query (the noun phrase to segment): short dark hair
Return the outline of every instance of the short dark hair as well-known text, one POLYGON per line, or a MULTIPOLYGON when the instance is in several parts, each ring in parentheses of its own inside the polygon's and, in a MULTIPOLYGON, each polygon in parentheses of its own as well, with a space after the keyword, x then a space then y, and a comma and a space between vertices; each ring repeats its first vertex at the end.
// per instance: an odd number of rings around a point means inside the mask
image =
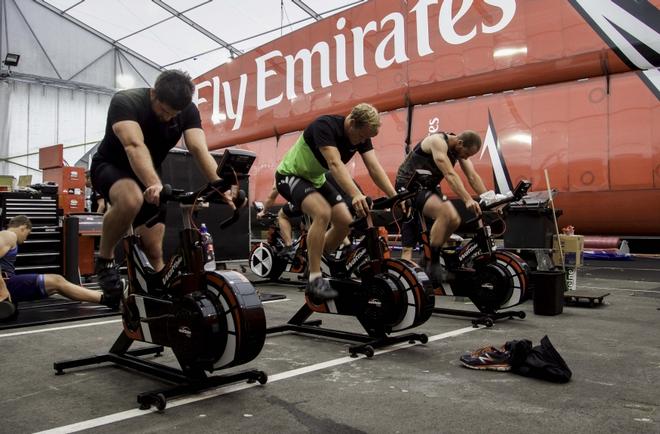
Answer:
POLYGON ((24 225, 25 226, 30 230, 32 230, 32 224, 30 220, 27 216, 23 215, 18 215, 10 219, 7 226, 9 228, 17 228, 24 225))
POLYGON ((194 85, 189 74, 183 71, 177 70, 166 70, 158 76, 154 85, 155 96, 160 101, 166 104, 173 109, 178 111, 182 110, 191 103, 194 89, 194 85))
POLYGON ((468 149, 469 149, 471 153, 475 153, 479 151, 482 145, 482 141, 479 135, 474 131, 470 130, 466 130, 459 134, 458 138, 463 141, 463 146, 468 149))

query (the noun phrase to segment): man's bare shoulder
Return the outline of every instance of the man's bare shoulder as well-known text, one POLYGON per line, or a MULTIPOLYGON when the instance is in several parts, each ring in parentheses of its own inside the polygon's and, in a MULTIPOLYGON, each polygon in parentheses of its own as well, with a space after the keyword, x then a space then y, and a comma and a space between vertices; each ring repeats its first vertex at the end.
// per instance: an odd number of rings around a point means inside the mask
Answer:
POLYGON ((431 134, 425 138, 422 142, 422 150, 428 153, 432 151, 435 152, 441 152, 446 154, 448 150, 448 145, 444 138, 442 134, 431 134))
POLYGON ((4 245, 8 245, 12 246, 16 244, 17 240, 17 236, 16 235, 13 231, 7 230, 4 230, 0 231, 0 244, 4 245))

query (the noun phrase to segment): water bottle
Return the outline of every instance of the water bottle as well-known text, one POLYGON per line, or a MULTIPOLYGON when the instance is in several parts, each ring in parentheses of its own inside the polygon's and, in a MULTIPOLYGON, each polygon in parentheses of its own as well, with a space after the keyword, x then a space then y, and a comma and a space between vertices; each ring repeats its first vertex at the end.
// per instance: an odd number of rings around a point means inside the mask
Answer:
POLYGON ((216 265, 215 260, 213 240, 211 235, 208 231, 206 226, 203 222, 200 226, 200 232, 202 239, 202 244, 204 255, 204 270, 208 271, 212 271, 216 270, 216 265))

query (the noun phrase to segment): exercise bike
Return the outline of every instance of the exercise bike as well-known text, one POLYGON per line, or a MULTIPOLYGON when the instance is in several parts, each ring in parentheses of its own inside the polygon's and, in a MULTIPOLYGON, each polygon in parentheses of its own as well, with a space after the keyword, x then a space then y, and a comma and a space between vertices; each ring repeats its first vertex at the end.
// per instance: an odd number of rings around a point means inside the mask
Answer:
MULTIPOLYGON (((123 330, 107 354, 53 363, 58 376, 66 369, 106 362, 112 362, 175 384, 173 387, 142 393, 136 397, 141 409, 147 409, 153 405, 159 410, 164 410, 168 398, 240 381, 267 383, 267 375, 263 371, 251 369, 224 375, 206 375, 215 371, 244 364, 252 360, 260 353, 265 341, 266 324, 263 307, 254 287, 242 274, 234 271, 204 271, 205 254, 201 236, 192 219, 196 208, 212 203, 224 203, 222 195, 233 186, 224 179, 210 184, 195 192, 186 192, 165 186, 160 198, 162 213, 168 201, 179 202, 183 217, 183 228, 180 233, 180 248, 161 272, 155 272, 141 248, 140 237, 132 233, 123 239, 129 278, 122 297, 122 312, 123 330), (138 357, 150 354, 161 355, 165 346, 171 348, 180 366, 179 370, 138 357), (133 350, 128 349, 135 340, 157 345, 133 350)), ((234 199, 236 209, 230 218, 220 224, 224 228, 238 220, 240 206, 245 200, 245 192, 240 192, 234 199)), ((162 216, 155 216, 147 225, 154 225, 162 216)))
POLYGON ((401 342, 428 342, 427 334, 411 333, 393 336, 391 334, 416 327, 424 323, 431 315, 434 304, 434 292, 429 280, 421 268, 411 262, 390 258, 387 245, 379 234, 378 225, 374 222, 390 211, 372 210, 365 218, 356 220, 352 225, 353 229, 362 235, 359 242, 335 258, 323 257, 322 266, 331 287, 338 292, 338 296, 330 300, 317 300, 307 294, 305 303, 285 325, 268 328, 267 334, 289 331, 341 339, 360 343, 349 347, 349 353, 354 358, 360 353, 372 358, 375 349, 401 342), (320 327, 321 320, 307 321, 313 313, 353 316, 358 319, 366 334, 348 332, 320 327))
MULTIPOLYGON (((522 180, 507 197, 489 202, 481 201, 482 214, 464 223, 468 226, 477 226, 473 238, 465 244, 455 247, 443 247, 440 252, 440 262, 447 272, 447 278, 441 282, 434 282, 435 295, 468 297, 480 312, 441 308, 434 308, 433 313, 473 317, 473 325, 483 324, 490 328, 497 319, 517 317, 523 319, 526 315, 524 311, 500 311, 519 304, 527 299, 528 269, 526 262, 516 255, 508 251, 495 249, 490 225, 485 222, 488 217, 493 221, 501 220, 502 214, 509 203, 522 200, 531 186, 531 182, 522 180)), ((421 189, 434 189, 429 172, 419 169, 409 183, 401 197, 407 199, 412 199, 421 189)), ((428 264, 431 260, 431 249, 429 231, 426 220, 419 212, 415 212, 413 218, 417 218, 422 231, 423 261, 428 264)))
MULTIPOLYGON (((299 274, 299 280, 307 277, 307 254, 306 237, 309 224, 308 217, 302 214, 303 222, 300 235, 292 241, 292 249, 294 253, 291 257, 282 254, 286 247, 277 222, 279 216, 271 212, 265 212, 260 224, 268 229, 268 235, 266 240, 254 245, 249 258, 250 269, 255 275, 276 282, 284 271, 299 274)), ((321 270, 324 276, 337 278, 350 277, 359 279, 361 266, 369 259, 364 243, 342 247, 332 254, 326 254, 322 256, 321 270)), ((386 241, 380 236, 379 241, 383 246, 383 256, 388 259, 390 256, 386 241)), ((348 237, 352 240, 365 235, 354 229, 348 237)), ((254 206, 258 213, 263 211, 263 204, 255 201, 254 206)))
MULTIPOLYGON (((249 256, 249 262, 250 270, 257 276, 270 281, 278 281, 283 272, 297 273, 301 276, 305 276, 307 271, 307 257, 306 242, 307 226, 306 215, 302 218, 306 221, 302 224, 300 235, 292 241, 292 249, 295 253, 290 256, 284 256, 282 253, 286 247, 277 222, 277 214, 270 212, 265 212, 263 217, 260 221, 260 225, 268 229, 268 235, 266 240, 254 245, 249 256)), ((255 201, 254 206, 257 212, 263 211, 263 203, 255 201)))

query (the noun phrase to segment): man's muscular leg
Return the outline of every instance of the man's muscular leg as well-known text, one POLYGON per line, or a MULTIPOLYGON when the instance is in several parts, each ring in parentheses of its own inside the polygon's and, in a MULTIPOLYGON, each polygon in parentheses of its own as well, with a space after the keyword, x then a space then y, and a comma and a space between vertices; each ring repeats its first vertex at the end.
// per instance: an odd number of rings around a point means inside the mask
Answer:
POLYGON ((440 264, 440 250, 443 244, 448 240, 451 235, 458 227, 460 223, 460 217, 454 207, 450 202, 441 200, 439 196, 435 195, 431 195, 424 205, 423 212, 424 216, 435 219, 430 231, 431 256, 431 260, 426 266, 426 272, 430 277, 434 287, 438 287, 445 278, 445 273, 440 264))
POLYGON ((136 229, 136 233, 142 238, 142 248, 155 271, 159 271, 164 267, 163 254, 163 239, 165 231, 165 226, 163 223, 159 223, 149 228, 143 225, 136 229))
POLYGON ((307 235, 308 265, 310 275, 321 273, 320 267, 321 257, 324 248, 325 238, 325 234, 331 219, 331 209, 329 205, 320 193, 313 193, 306 196, 302 203, 302 211, 312 219, 312 223, 309 228, 307 235))
POLYGON ((143 197, 141 189, 135 181, 129 178, 122 178, 112 185, 109 196, 112 206, 103 217, 102 236, 100 241, 99 256, 96 263, 95 271, 98 281, 107 299, 121 296, 121 290, 119 270, 117 265, 114 261, 114 250, 117 243, 128 230, 143 204, 143 197))
POLYGON ((350 231, 349 225, 353 221, 347 206, 344 202, 340 202, 332 207, 331 220, 332 225, 325 235, 325 251, 333 251, 337 249, 348 235, 350 231))
POLYGON ((430 235, 430 243, 432 247, 441 247, 449 238, 453 232, 457 229, 460 224, 461 219, 453 205, 448 201, 443 201, 436 195, 431 195, 426 202, 423 209, 423 214, 427 217, 434 219, 434 222, 431 228, 430 235))
POLYGON ((119 240, 125 235, 143 204, 143 194, 137 183, 133 179, 125 178, 119 180, 113 184, 110 190, 110 199, 112 206, 104 215, 103 219, 102 234, 99 250, 99 256, 106 259, 112 259, 114 256, 114 249, 119 240))
POLYGON ((331 220, 332 210, 327 202, 320 193, 314 192, 305 197, 301 207, 304 213, 308 215, 312 220, 307 236, 308 264, 309 276, 308 291, 311 295, 321 299, 329 299, 337 296, 337 292, 328 286, 330 285, 322 277, 320 266, 322 253, 324 248, 326 231, 331 220))

